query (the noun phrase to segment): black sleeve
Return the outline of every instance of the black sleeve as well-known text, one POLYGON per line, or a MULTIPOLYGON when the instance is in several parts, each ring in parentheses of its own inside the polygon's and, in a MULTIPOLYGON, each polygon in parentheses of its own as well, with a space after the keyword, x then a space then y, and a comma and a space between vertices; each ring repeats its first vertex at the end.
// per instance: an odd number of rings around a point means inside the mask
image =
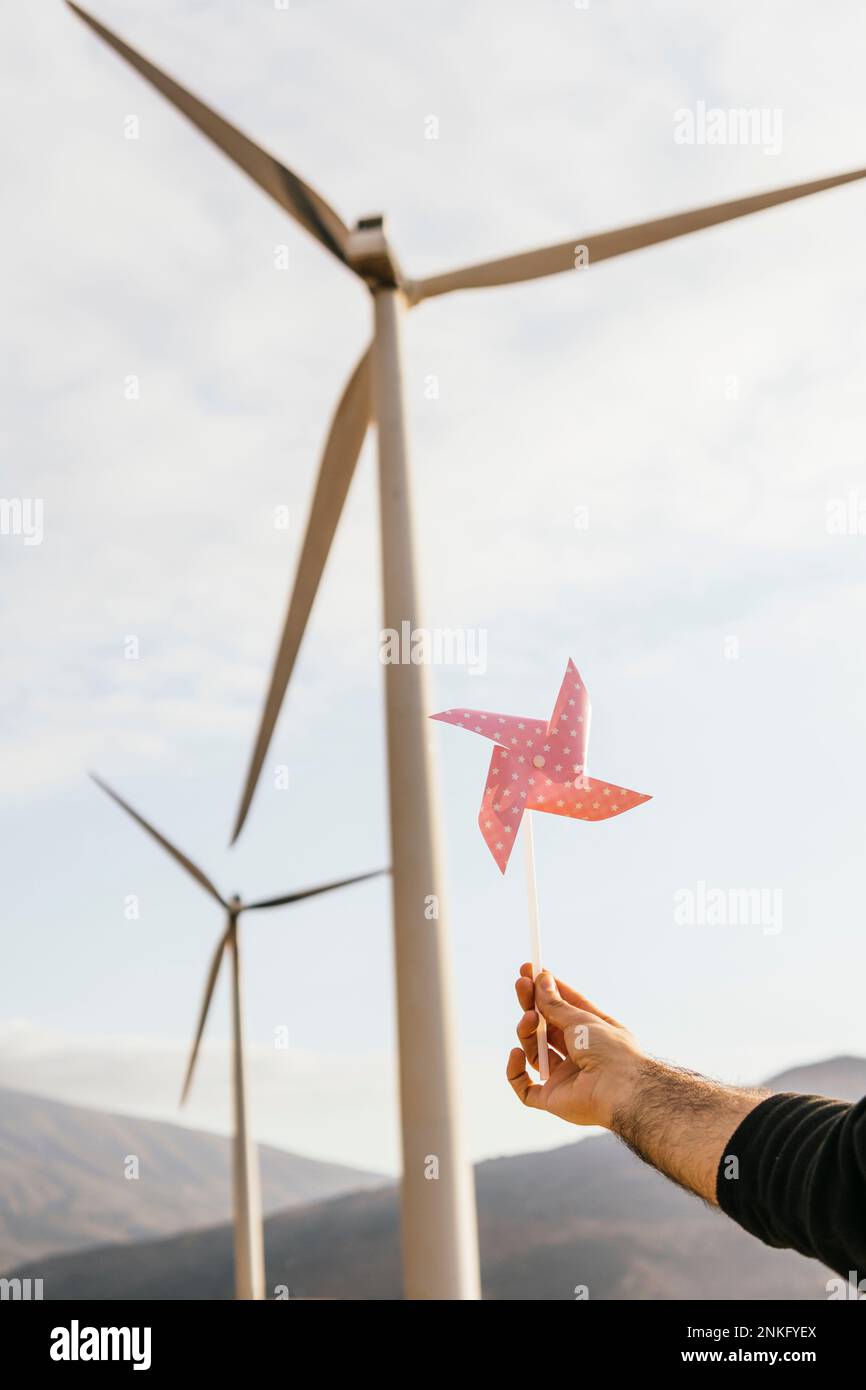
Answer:
POLYGON ((866 1276, 866 1097, 854 1105, 813 1096, 782 1093, 767 1098, 745 1117, 726 1145, 718 1170, 716 1186, 719 1207, 742 1227, 768 1245, 793 1249, 820 1260, 845 1277, 856 1270, 858 1279, 866 1276))

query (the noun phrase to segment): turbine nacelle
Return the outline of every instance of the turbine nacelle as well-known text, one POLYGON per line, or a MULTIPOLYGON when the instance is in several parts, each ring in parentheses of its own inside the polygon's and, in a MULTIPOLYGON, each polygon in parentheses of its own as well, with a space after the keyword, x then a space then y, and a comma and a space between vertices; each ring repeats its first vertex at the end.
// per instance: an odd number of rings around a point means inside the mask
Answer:
POLYGON ((372 292, 384 288, 401 288, 405 282, 394 253, 387 239, 384 216, 376 214, 360 218, 349 233, 345 247, 347 263, 365 282, 372 292))

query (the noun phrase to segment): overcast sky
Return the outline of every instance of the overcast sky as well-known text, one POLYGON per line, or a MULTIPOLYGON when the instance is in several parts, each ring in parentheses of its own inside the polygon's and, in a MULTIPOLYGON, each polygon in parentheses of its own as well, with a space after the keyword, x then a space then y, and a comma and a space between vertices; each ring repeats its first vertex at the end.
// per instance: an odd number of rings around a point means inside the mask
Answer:
MULTIPOLYGON (((238 848, 227 846, 328 419, 370 331, 370 302, 359 285, 56 0, 4 8, 0 31, 4 130, 4 497, 43 499, 43 543, 2 534, 0 738, 4 968, 0 976, 0 1082, 97 1105, 171 1117, 220 910, 84 777, 94 767, 197 859, 224 890, 259 896, 387 863, 374 440, 368 439, 254 808, 238 848), (129 894, 140 898, 140 919, 123 916, 129 894), (276 765, 289 767, 289 789, 274 786, 276 765)), ((537 817, 536 850, 547 963, 632 1027, 654 1053, 735 1081, 844 1051, 864 1054, 865 535, 828 531, 828 507, 865 500, 866 186, 855 185, 570 276, 438 300, 413 312, 405 327, 426 623, 486 633, 487 671, 433 668, 433 709, 460 704, 548 717, 569 655, 577 662, 593 698, 591 773, 654 794, 649 805, 600 826, 537 817), (770 916, 747 925, 682 924, 675 904, 701 883, 724 891, 766 890, 770 916)), ((412 276, 866 164, 863 11, 844 3, 623 3, 291 0, 284 11, 270 1, 100 0, 98 16, 312 182, 346 219, 384 210, 398 254, 412 276), (782 146, 677 144, 675 113, 699 105, 770 112, 782 146)), ((398 1162, 388 885, 382 882, 244 924, 255 1132, 303 1152, 393 1170, 398 1162)), ((511 982, 528 949, 522 864, 501 879, 475 826, 489 746, 436 725, 464 1094, 474 1157, 568 1142, 575 1131, 519 1108, 501 1078, 516 1019, 511 982)), ((218 1128, 228 1122, 227 997, 219 993, 189 1121, 218 1128)))

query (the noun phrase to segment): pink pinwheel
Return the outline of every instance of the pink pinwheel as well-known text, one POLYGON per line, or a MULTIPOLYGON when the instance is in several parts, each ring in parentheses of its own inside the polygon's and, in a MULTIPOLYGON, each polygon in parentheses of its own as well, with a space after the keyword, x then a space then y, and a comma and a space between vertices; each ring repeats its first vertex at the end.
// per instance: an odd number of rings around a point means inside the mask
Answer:
POLYGON ((447 710, 430 717, 479 733, 497 744, 492 756, 479 815, 479 827, 500 869, 504 874, 524 811, 541 811, 587 821, 607 820, 652 798, 646 795, 586 775, 586 762, 591 709, 588 693, 573 662, 569 661, 550 721, 463 709, 447 710))

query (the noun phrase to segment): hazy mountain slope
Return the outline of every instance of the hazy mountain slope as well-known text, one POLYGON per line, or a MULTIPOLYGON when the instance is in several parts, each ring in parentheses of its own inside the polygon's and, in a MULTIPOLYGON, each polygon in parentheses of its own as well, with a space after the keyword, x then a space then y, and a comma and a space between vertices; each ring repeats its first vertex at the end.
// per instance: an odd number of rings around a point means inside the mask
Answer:
MULTIPOLYGON (((590 1298, 825 1299, 826 1269, 795 1254, 768 1249, 646 1167, 609 1135, 550 1151, 489 1161, 476 1169, 485 1297, 568 1301, 579 1284, 588 1286, 590 1298)), ((269 1291, 286 1284, 292 1297, 382 1299, 400 1297, 398 1201, 395 1189, 358 1193, 269 1217, 266 1230, 269 1291)), ((231 1231, 225 1226, 175 1238, 39 1261, 18 1273, 45 1279, 45 1298, 230 1298, 232 1292, 231 1231)), ((866 1091, 866 1060, 845 1058, 783 1074, 770 1084, 781 1089, 820 1090, 853 1099, 866 1091)))
MULTIPOLYGON (((129 1242, 212 1225, 230 1217, 230 1153, 227 1139, 165 1123, 102 1113, 0 1087, 0 1269, 48 1253, 80 1249, 109 1242, 129 1242), (128 1155, 137 1156, 140 1178, 131 1181, 123 1175, 128 1155)), ((264 1203, 267 1212, 332 1196, 358 1188, 380 1185, 383 1178, 264 1147, 261 1152, 264 1203)))
POLYGON ((786 1091, 803 1092, 851 1101, 860 1099, 866 1092, 866 1060, 856 1057, 844 1056, 792 1068, 770 1079, 765 1084, 773 1091, 786 1091))

